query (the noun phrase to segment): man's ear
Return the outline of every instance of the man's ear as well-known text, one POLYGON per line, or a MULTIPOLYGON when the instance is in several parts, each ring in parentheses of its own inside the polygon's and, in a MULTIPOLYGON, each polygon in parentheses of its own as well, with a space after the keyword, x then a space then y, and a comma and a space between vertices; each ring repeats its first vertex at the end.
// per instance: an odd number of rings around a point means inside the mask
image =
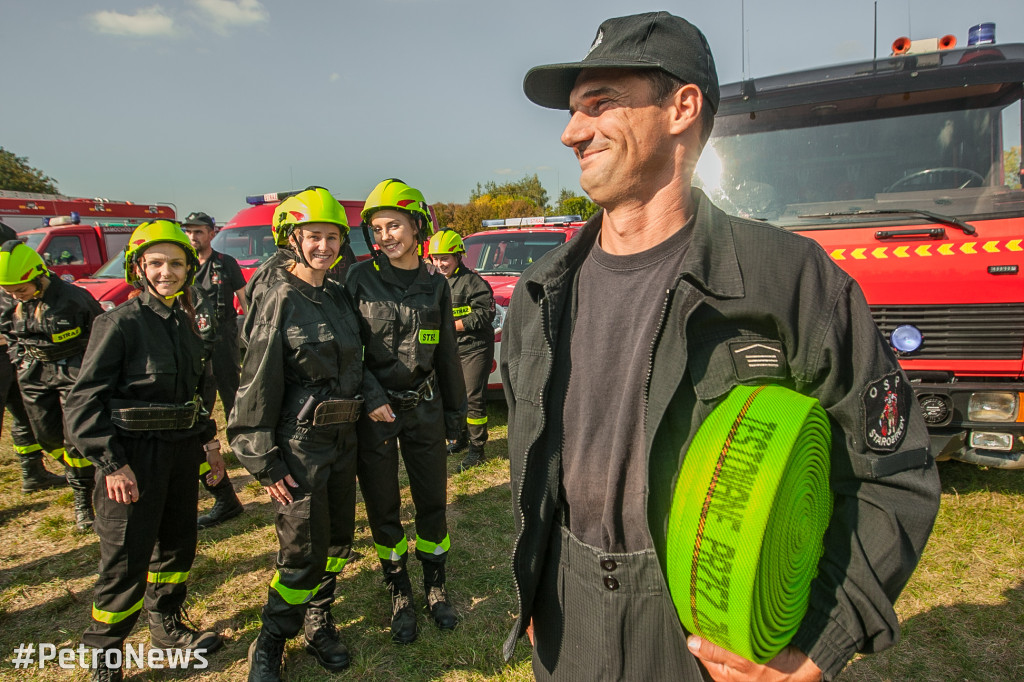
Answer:
POLYGON ((705 104, 703 94, 697 85, 687 83, 676 90, 672 95, 670 100, 671 108, 670 133, 679 134, 689 129, 700 125, 701 112, 705 104))

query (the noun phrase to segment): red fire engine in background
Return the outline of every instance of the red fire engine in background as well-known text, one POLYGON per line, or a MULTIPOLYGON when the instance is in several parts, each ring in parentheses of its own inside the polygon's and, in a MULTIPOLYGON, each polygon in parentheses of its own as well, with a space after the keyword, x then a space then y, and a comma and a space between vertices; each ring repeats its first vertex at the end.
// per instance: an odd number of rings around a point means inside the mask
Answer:
POLYGON ((981 26, 972 29, 968 46, 956 49, 954 36, 926 41, 897 40, 890 57, 745 81, 724 86, 712 137, 698 165, 696 182, 726 211, 770 222, 816 240, 861 286, 880 330, 895 350, 912 383, 932 437, 932 450, 937 459, 956 459, 1000 468, 1024 468, 1024 213, 1019 166, 1004 161, 1020 154, 1024 84, 1024 44, 996 45, 981 26))

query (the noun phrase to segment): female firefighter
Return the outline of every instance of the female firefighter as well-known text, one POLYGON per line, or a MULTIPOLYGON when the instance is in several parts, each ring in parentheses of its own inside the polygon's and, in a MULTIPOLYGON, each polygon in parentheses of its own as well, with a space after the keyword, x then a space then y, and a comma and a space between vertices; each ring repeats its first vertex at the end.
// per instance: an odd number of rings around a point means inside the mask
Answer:
POLYGON ((95 469, 90 462, 65 444, 64 415, 63 406, 78 375, 94 319, 103 312, 99 304, 86 290, 68 283, 48 272, 40 255, 25 243, 14 240, 4 243, 0 249, 0 286, 17 301, 13 307, 5 307, 0 317, 0 329, 8 339, 26 414, 39 445, 57 459, 63 459, 67 479, 73 490, 75 523, 80 531, 87 531, 93 524, 92 494, 95 469))
POLYGON ((66 401, 66 419, 69 441, 98 469, 94 502, 96 509, 95 530, 100 540, 100 562, 90 625, 81 639, 86 646, 99 650, 93 680, 122 680, 123 644, 143 607, 148 611, 151 647, 210 653, 221 646, 221 638, 213 632, 200 632, 187 625, 183 610, 187 590, 185 584, 196 553, 197 475, 204 459, 219 477, 225 471, 215 426, 199 398, 212 375, 203 360, 203 344, 196 326, 190 286, 199 263, 194 250, 178 223, 158 219, 136 227, 125 250, 125 280, 144 289, 140 296, 96 317, 77 381, 66 401))
POLYGON ((421 247, 432 231, 429 209, 420 191, 392 178, 379 183, 366 200, 362 215, 365 238, 371 228, 380 252, 350 268, 347 285, 371 334, 365 361, 383 385, 396 418, 393 422, 360 419, 358 474, 371 530, 392 600, 392 639, 405 644, 417 639, 416 615, 407 567, 407 538, 400 519, 401 504, 398 477, 398 448, 400 444, 416 509, 416 556, 421 560, 426 598, 433 619, 440 629, 454 629, 458 619, 448 600, 445 581, 445 565, 450 543, 446 521, 447 457, 445 439, 457 437, 466 413, 466 397, 452 318, 450 289, 441 275, 429 273, 421 258, 421 247))
POLYGON ((460 235, 450 229, 436 232, 429 240, 429 254, 436 268, 446 278, 451 290, 453 315, 468 402, 467 427, 456 442, 449 446, 449 452, 456 453, 468 447, 469 451, 459 466, 462 471, 485 461, 484 446, 488 438, 486 391, 494 355, 495 336, 492 324, 495 316, 495 303, 492 289, 484 279, 464 265, 462 260, 466 250, 460 235))
POLYGON ((354 532, 356 457, 356 422, 366 409, 372 419, 392 419, 384 391, 362 363, 363 344, 358 313, 344 288, 327 277, 327 271, 341 259, 349 229, 343 207, 324 188, 310 188, 280 203, 273 219, 275 232, 286 234, 296 259, 266 271, 264 291, 252 309, 240 387, 228 427, 232 448, 243 465, 264 485, 274 502, 279 549, 277 565, 261 615, 262 627, 249 649, 250 682, 278 681, 285 642, 303 629, 306 648, 326 670, 337 671, 349 666, 349 653, 339 639, 331 611, 337 576, 349 558, 354 532))

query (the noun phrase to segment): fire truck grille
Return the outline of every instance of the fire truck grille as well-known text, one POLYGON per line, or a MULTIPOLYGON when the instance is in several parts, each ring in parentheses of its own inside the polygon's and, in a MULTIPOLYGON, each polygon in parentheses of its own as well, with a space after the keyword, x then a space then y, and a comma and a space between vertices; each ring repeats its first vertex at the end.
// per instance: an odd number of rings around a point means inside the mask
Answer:
POLYGON ((921 348, 907 357, 915 359, 969 359, 1020 360, 1024 351, 1024 303, 996 304, 893 306, 871 306, 871 313, 886 340, 897 326, 908 324, 921 330, 923 341, 921 348))

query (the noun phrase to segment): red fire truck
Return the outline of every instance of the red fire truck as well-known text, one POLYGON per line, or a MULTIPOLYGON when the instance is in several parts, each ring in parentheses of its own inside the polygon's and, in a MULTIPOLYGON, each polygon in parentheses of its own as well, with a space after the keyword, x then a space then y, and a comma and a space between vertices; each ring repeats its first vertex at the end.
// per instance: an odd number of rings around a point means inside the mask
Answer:
POLYGON ((1006 168, 1021 144, 1024 44, 971 44, 959 49, 952 35, 926 44, 900 39, 890 57, 745 81, 724 86, 712 138, 698 165, 696 182, 726 211, 770 222, 814 239, 861 285, 878 325, 901 359, 932 435, 932 450, 937 459, 956 459, 1000 468, 1024 468, 1024 225, 1024 202, 1019 165, 1006 168))

